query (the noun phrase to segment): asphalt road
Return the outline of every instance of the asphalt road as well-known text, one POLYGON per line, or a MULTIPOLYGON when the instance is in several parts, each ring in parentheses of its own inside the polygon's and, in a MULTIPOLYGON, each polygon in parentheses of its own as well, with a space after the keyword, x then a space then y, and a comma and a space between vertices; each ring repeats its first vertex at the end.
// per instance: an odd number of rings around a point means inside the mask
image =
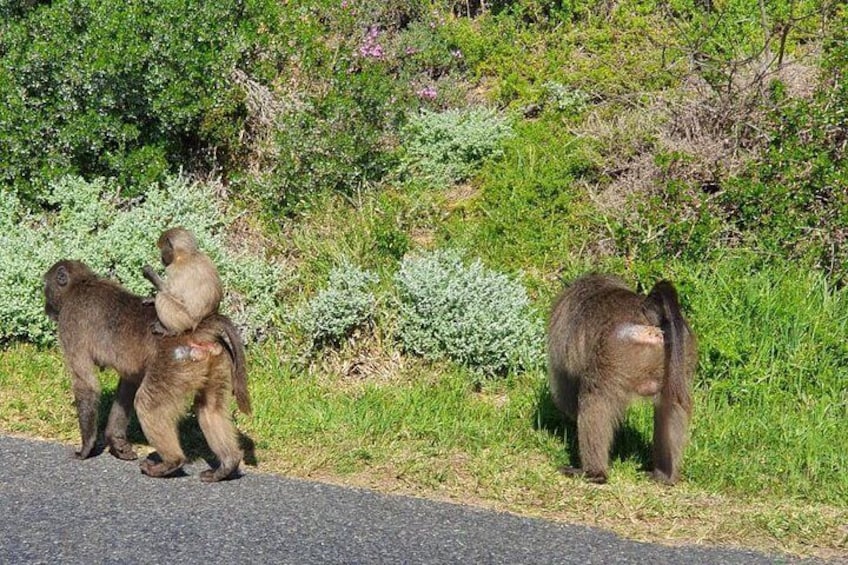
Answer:
POLYGON ((776 559, 753 552, 695 547, 667 547, 628 541, 607 532, 586 527, 558 524, 456 505, 375 493, 259 473, 250 469, 237 481, 204 485, 196 475, 207 466, 201 462, 188 468, 188 476, 171 479, 152 479, 141 475, 136 462, 123 462, 105 454, 82 462, 72 459, 70 446, 0 436, 0 563, 180 563, 271 563, 275 564, 348 563, 582 563, 659 563, 664 564, 773 563, 776 559))

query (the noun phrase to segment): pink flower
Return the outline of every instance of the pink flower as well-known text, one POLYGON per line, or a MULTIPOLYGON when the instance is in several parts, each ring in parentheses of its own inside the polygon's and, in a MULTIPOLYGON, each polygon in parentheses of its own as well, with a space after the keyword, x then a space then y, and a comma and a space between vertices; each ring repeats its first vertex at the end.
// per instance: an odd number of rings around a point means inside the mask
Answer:
POLYGON ((342 9, 346 9, 349 7, 349 3, 348 0, 342 0, 341 5, 340 5, 342 9))
POLYGON ((360 55, 365 58, 376 59, 382 59, 384 56, 384 51, 382 46, 379 42, 380 32, 377 27, 371 27, 363 40, 358 50, 360 55))
POLYGON ((432 100, 436 99, 437 95, 437 91, 433 86, 427 86, 418 90, 417 90, 415 94, 422 99, 428 100, 432 100))

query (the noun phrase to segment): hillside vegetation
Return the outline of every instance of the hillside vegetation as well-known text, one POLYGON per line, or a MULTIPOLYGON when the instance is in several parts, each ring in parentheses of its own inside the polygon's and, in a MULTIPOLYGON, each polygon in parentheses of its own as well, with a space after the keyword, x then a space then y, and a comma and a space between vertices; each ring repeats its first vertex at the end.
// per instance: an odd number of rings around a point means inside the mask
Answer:
MULTIPOLYGON (((220 269, 228 293, 224 307, 248 338, 254 415, 237 422, 254 443, 259 469, 465 502, 551 518, 602 525, 634 538, 679 543, 720 543, 828 557, 848 554, 848 293, 848 15, 844 3, 821 0, 509 1, 247 0, 155 0, 117 5, 99 0, 0 0, 0 430, 76 442, 79 436, 53 327, 43 314, 41 275, 60 257, 80 258, 139 293, 149 293, 140 266, 156 261, 155 238, 169 225, 190 227, 220 269), (674 281, 700 344, 693 423, 680 486, 656 487, 641 472, 650 465, 651 404, 631 408, 614 446, 611 484, 597 488, 556 473, 576 458, 576 436, 555 412, 545 385, 544 329, 551 302, 565 283, 590 270, 615 272, 641 290, 663 277, 674 281)), ((191 415, 182 434, 195 456, 206 451, 191 415)), ((116 379, 103 375, 108 401, 116 379)), ((137 424, 131 440, 145 443, 137 424)))

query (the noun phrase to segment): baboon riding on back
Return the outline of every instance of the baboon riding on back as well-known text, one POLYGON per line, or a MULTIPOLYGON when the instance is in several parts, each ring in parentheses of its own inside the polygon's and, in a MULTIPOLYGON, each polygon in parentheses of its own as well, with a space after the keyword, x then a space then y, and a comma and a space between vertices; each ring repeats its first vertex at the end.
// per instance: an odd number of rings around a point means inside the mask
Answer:
POLYGON ((89 458, 95 446, 97 433, 96 424, 100 392, 97 368, 113 367, 120 376, 116 398, 109 415, 105 436, 110 453, 122 459, 135 459, 136 455, 127 439, 128 420, 134 406, 146 437, 159 454, 160 462, 148 458, 140 464, 143 473, 156 477, 167 476, 179 470, 185 461, 177 433, 177 424, 189 395, 194 397, 198 420, 209 445, 220 461, 218 468, 201 473, 203 481, 223 480, 236 474, 242 456, 227 404, 232 390, 242 411, 250 413, 243 342, 229 318, 215 314, 204 319, 193 331, 175 336, 158 336, 150 330, 158 319, 153 304, 129 292, 116 282, 99 277, 81 261, 62 260, 53 265, 44 276, 45 312, 57 324, 58 336, 71 377, 82 440, 77 458, 89 458))

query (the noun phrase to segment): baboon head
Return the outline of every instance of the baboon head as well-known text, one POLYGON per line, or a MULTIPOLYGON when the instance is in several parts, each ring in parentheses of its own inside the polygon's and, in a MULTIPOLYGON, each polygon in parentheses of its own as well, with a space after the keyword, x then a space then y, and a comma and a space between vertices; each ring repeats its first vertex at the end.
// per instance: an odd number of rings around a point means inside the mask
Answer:
POLYGON ((187 229, 180 227, 174 227, 162 233, 157 243, 158 248, 160 249, 162 262, 166 267, 172 263, 178 256, 195 253, 198 248, 197 242, 195 236, 187 229))
POLYGON ((45 300, 45 313, 52 321, 57 321, 67 293, 73 286, 83 280, 96 278, 95 273, 86 265, 80 261, 70 260, 63 260, 54 264, 43 277, 45 300))

